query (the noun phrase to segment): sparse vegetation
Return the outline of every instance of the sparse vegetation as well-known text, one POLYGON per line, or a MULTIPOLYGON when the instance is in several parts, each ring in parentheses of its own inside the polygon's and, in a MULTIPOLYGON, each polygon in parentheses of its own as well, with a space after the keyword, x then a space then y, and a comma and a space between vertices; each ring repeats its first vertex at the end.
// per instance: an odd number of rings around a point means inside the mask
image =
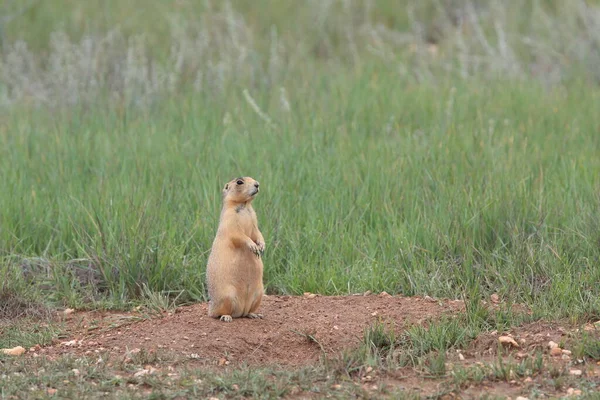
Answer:
MULTIPOLYGON (((456 0, 390 1, 350 0, 164 1, 160 0, 104 1, 5 1, 0 4, 0 251, 0 346, 47 344, 59 337, 63 327, 51 318, 59 308, 128 310, 141 305, 148 314, 172 313, 180 304, 206 300, 204 268, 218 219, 221 184, 237 175, 254 175, 265 187, 255 205, 266 241, 265 285, 269 294, 349 294, 369 291, 465 300, 465 314, 421 323, 397 333, 382 324, 367 328, 361 346, 310 370, 277 372, 242 369, 209 377, 204 371, 187 371, 166 383, 159 374, 132 383, 164 396, 277 396, 300 391, 369 397, 368 389, 331 378, 363 379, 367 368, 389 371, 407 367, 433 379, 451 379, 459 389, 469 382, 543 376, 562 388, 570 378, 563 366, 542 366, 530 359, 514 362, 499 358, 492 368, 449 369, 451 351, 465 347, 482 332, 503 331, 533 319, 564 320, 580 325, 600 319, 600 194, 600 50, 600 1, 456 0), (498 297, 496 308, 488 307, 492 293, 498 297)), ((126 378, 114 378, 109 367, 86 359, 16 360, 1 357, 0 373, 10 377, 0 389, 2 399, 32 386, 31 397, 42 397, 57 386, 65 397, 87 390, 92 397, 106 391, 122 397, 136 397, 126 378), (78 368, 94 376, 95 388, 67 372, 78 368), (51 375, 15 374, 38 368, 58 371, 51 375)), ((573 359, 600 360, 597 338, 592 332, 573 347, 573 359)), ((398 395, 394 388, 377 388, 378 395, 398 395)), ((318 346, 323 346, 312 332, 299 332, 318 346)))

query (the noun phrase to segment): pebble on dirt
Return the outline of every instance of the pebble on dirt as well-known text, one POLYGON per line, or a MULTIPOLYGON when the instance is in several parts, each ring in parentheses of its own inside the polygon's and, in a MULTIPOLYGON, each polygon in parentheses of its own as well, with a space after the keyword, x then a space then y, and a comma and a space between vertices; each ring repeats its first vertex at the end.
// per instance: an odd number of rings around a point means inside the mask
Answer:
POLYGON ((134 372, 134 377, 141 377, 141 376, 154 374, 157 370, 153 367, 149 366, 146 366, 146 368, 138 371, 135 374, 134 372))
POLYGON ((511 337, 509 336, 500 336, 498 339, 501 344, 505 345, 509 345, 515 347, 519 347, 518 343, 511 337))
POLYGON ((572 369, 569 371, 570 375, 577 376, 581 376, 582 374, 582 370, 576 369, 572 369))
POLYGON ((13 348, 7 349, 1 349, 0 351, 4 354, 12 356, 19 356, 25 353, 26 351, 26 349, 20 346, 18 346, 13 348))
POLYGON ((550 353, 551 356, 560 356, 564 353, 562 353, 562 349, 558 347, 553 347, 555 348, 551 348, 550 353))

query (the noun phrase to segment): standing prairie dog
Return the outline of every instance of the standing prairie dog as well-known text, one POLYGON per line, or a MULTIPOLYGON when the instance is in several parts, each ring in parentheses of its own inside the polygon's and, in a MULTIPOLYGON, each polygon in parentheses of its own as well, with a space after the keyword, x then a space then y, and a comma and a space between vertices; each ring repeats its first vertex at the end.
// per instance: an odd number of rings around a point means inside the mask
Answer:
POLYGON ((218 230, 213 243, 207 266, 207 280, 208 292, 210 300, 208 313, 210 317, 218 318, 222 321, 231 322, 233 318, 245 317, 252 318, 262 318, 261 314, 254 313, 260 305, 263 294, 263 265, 261 257, 265 248, 265 244, 263 236, 258 228, 257 217, 251 203, 259 191, 259 182, 250 177, 240 177, 227 183, 223 190, 223 203, 218 230))

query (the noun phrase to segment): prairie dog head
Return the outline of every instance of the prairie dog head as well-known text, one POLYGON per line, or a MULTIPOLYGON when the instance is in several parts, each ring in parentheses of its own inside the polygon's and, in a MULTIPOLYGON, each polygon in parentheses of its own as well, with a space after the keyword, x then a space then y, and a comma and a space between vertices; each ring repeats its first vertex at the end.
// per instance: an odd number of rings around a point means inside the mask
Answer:
POLYGON ((259 191, 259 182, 250 177, 239 177, 227 183, 223 190, 223 196, 224 202, 245 203, 253 200, 259 191))

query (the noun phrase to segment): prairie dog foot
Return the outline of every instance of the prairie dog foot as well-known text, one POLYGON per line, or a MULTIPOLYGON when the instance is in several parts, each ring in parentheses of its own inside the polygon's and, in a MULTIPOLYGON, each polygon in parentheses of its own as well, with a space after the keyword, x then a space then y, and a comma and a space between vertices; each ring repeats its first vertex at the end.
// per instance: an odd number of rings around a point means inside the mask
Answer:
POLYGON ((262 319, 263 317, 263 315, 262 314, 250 313, 247 316, 247 318, 254 319, 262 319))
POLYGON ((220 317, 220 321, 227 322, 232 322, 232 318, 231 315, 223 315, 220 317))

